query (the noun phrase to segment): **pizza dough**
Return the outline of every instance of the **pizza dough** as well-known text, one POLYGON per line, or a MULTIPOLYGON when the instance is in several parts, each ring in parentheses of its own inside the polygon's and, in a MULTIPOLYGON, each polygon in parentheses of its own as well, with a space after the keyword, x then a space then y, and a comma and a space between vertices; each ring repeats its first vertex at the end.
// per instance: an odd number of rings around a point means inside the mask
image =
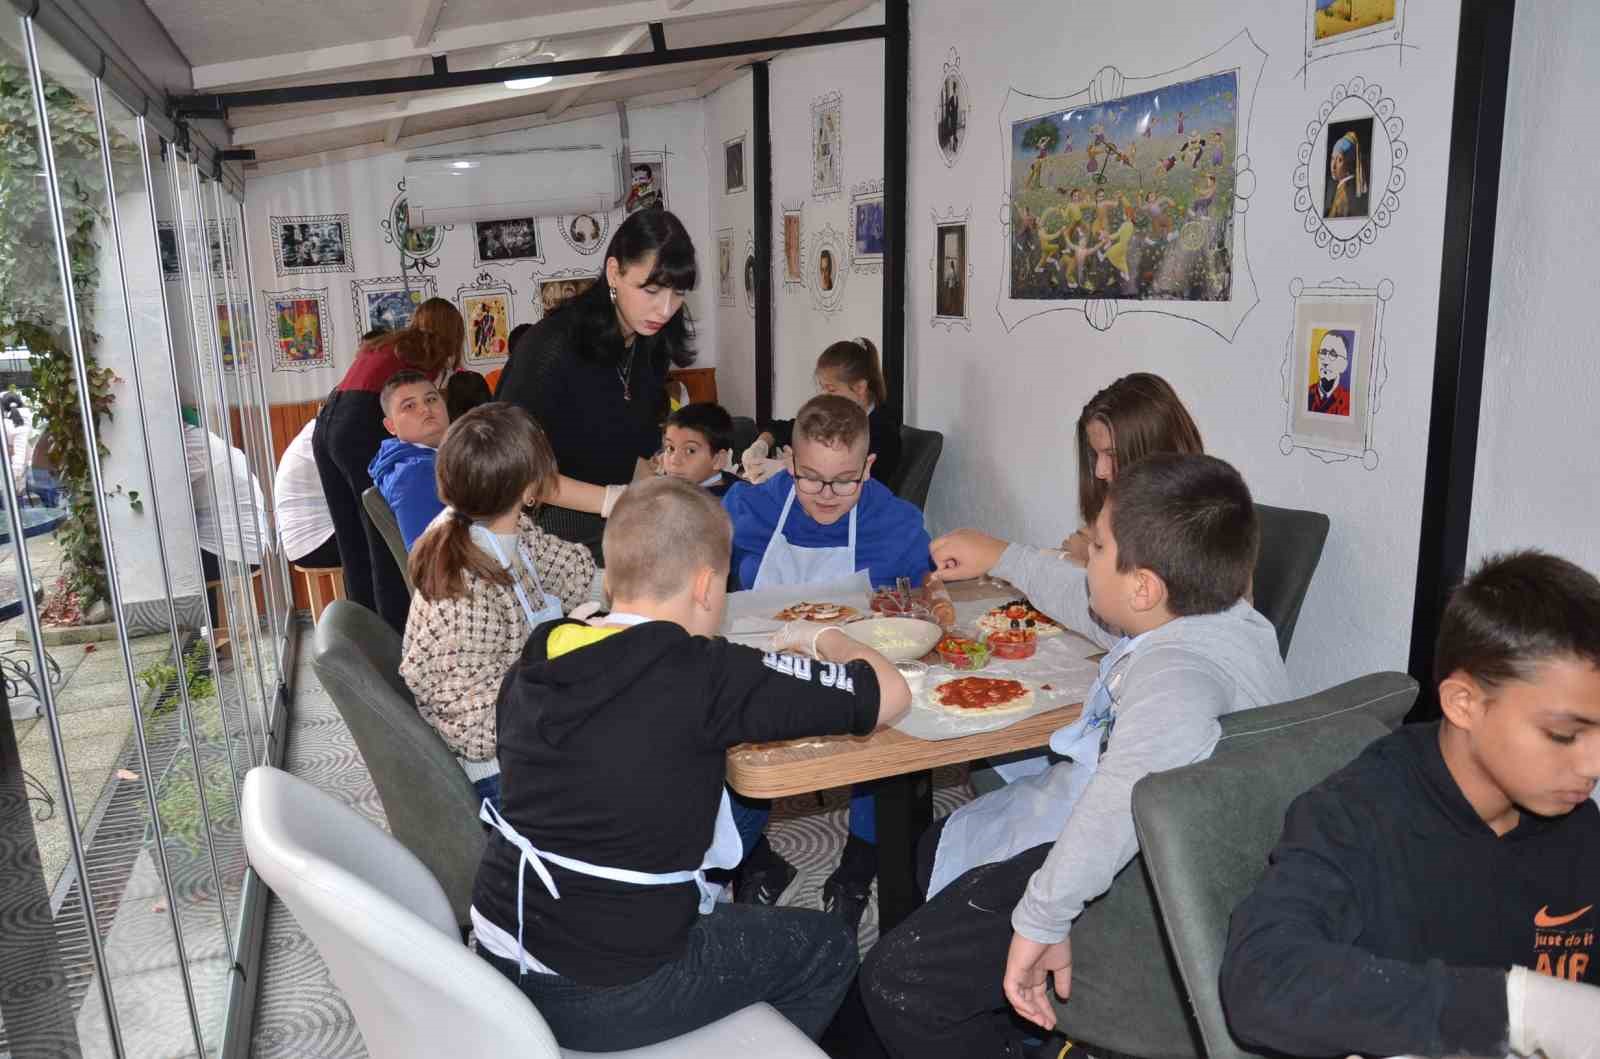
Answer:
POLYGON ((1020 621, 1024 627, 1029 627, 1029 623, 1040 639, 1062 634, 1064 629, 1047 616, 1033 608, 1026 600, 1014 600, 991 609, 979 618, 977 624, 981 634, 988 634, 1010 629, 1012 620, 1020 621))
POLYGON ((774 615, 774 620, 786 622, 800 620, 818 622, 828 624, 843 624, 861 617, 861 612, 854 608, 846 605, 829 603, 807 602, 802 601, 791 605, 774 615))
POLYGON ((1024 711, 1034 706, 1034 691, 1020 680, 975 676, 958 678, 941 684, 929 694, 931 704, 944 712, 965 717, 998 715, 1024 711))

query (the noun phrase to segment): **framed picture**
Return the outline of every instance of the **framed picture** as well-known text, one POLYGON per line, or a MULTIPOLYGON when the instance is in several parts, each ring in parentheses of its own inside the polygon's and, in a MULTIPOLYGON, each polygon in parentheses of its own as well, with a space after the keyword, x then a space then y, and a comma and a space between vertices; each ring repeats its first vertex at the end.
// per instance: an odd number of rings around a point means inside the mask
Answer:
POLYGON ((1405 47, 1405 0, 1303 0, 1306 11, 1304 64, 1296 74, 1304 77, 1311 64, 1338 55, 1389 48, 1398 50, 1405 47))
POLYGON ((848 265, 850 241, 846 234, 838 231, 830 224, 824 224, 815 231, 806 248, 807 286, 811 293, 813 306, 817 311, 830 314, 840 311, 843 306, 843 295, 850 272, 848 265))
POLYGON ((734 283, 734 234, 732 229, 722 229, 717 233, 718 289, 718 301, 720 305, 731 306, 735 305, 734 283))
POLYGON ((205 222, 208 256, 212 277, 221 278, 226 270, 227 275, 235 275, 240 267, 236 221, 229 219, 222 223, 212 220, 205 222))
POLYGON ((528 218, 474 222, 474 266, 525 260, 543 261, 538 234, 537 218, 528 218))
POLYGON ((460 287, 457 292, 457 303, 466 329, 466 362, 469 367, 488 366, 502 362, 509 353, 509 334, 514 325, 513 314, 514 293, 510 285, 485 272, 479 274, 473 284, 460 287))
POLYGON ((970 99, 965 81, 960 70, 960 56, 952 47, 945 61, 940 86, 937 117, 937 142, 941 155, 947 166, 953 166, 966 140, 967 119, 970 108, 970 99))
POLYGON ((330 351, 333 338, 331 317, 328 310, 327 288, 309 289, 296 288, 279 292, 263 291, 261 303, 264 325, 272 339, 274 372, 302 372, 333 366, 330 351))
POLYGON ((566 269, 551 273, 534 273, 535 293, 533 301, 536 318, 543 318, 591 288, 598 279, 598 273, 579 269, 566 269))
POLYGON ((435 280, 431 277, 408 277, 393 276, 352 281, 352 295, 354 314, 358 335, 374 330, 392 331, 401 329, 409 324, 417 306, 427 299, 435 296, 435 280))
POLYGON ((1382 87, 1359 76, 1334 86, 1308 123, 1306 138, 1300 145, 1292 175, 1294 208, 1303 215, 1303 229, 1335 259, 1353 257, 1377 240, 1400 207, 1406 180, 1405 165, 1409 148, 1401 136, 1405 125, 1394 100, 1384 95, 1382 87))
POLYGON ((158 224, 158 246, 163 278, 167 281, 173 281, 181 278, 182 272, 176 227, 173 222, 161 221, 158 224))
POLYGON ((1337 122, 1330 122, 1326 139, 1326 162, 1328 175, 1324 191, 1323 218, 1363 218, 1369 215, 1369 191, 1367 176, 1371 170, 1372 133, 1374 117, 1368 116, 1337 122))
POLYGON ((1296 278, 1290 288, 1294 303, 1294 323, 1285 354, 1283 374, 1288 412, 1285 432, 1280 441, 1280 450, 1286 455, 1301 447, 1325 462, 1359 460, 1370 469, 1377 466, 1378 455, 1373 446, 1372 428, 1386 371, 1381 333, 1385 306, 1393 295, 1393 284, 1385 279, 1375 288, 1360 287, 1340 279, 1309 288, 1296 278))
POLYGON ((610 219, 609 213, 586 213, 556 218, 557 230, 564 242, 579 254, 587 256, 597 253, 607 242, 610 219))
POLYGON ((839 192, 842 188, 842 98, 838 92, 833 92, 812 103, 812 195, 823 196, 839 192))
POLYGON ((869 272, 876 271, 882 264, 885 247, 884 201, 881 181, 872 181, 856 186, 852 194, 850 210, 853 238, 851 265, 856 271, 869 272))
POLYGON ((640 210, 654 208, 667 208, 665 152, 640 152, 634 151, 629 153, 630 185, 624 204, 625 214, 630 215, 640 210))
POLYGON ((277 276, 355 271, 349 214, 323 215, 283 217, 275 216, 270 217, 270 231, 277 276))
POLYGON ((968 297, 968 285, 971 272, 968 257, 967 229, 970 213, 956 214, 952 212, 942 217, 935 215, 935 254, 932 264, 934 276, 934 324, 958 324, 970 329, 971 325, 968 297))
POLYGON ((454 224, 414 227, 410 224, 408 202, 405 189, 405 181, 403 177, 397 184, 398 193, 392 201, 387 214, 380 222, 380 228, 384 231, 386 244, 397 246, 405 257, 411 261, 412 267, 422 272, 439 268, 439 253, 446 232, 454 229, 454 224))
POLYGON ((724 170, 725 178, 724 191, 726 195, 745 191, 746 186, 745 175, 745 135, 741 135, 724 142, 724 170))
POLYGON ((805 274, 802 260, 803 256, 802 227, 803 203, 784 207, 782 217, 782 250, 784 263, 783 282, 786 289, 805 287, 805 274))
POLYGON ((753 234, 747 232, 742 270, 742 283, 745 306, 749 315, 754 318, 756 314, 757 284, 757 264, 753 234))
POLYGON ((253 361, 255 353, 255 337, 250 305, 247 299, 219 299, 215 305, 217 330, 223 370, 231 372, 240 367, 248 367, 253 361))

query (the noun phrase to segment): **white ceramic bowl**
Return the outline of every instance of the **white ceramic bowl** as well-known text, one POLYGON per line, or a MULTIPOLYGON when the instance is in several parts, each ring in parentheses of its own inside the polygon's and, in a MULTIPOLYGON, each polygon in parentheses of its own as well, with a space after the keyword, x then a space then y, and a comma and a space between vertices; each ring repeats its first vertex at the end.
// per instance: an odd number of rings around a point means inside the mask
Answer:
POLYGON ((890 661, 895 662, 918 659, 932 649, 943 635, 941 627, 931 622, 905 617, 881 617, 853 622, 841 627, 846 634, 876 650, 890 661))

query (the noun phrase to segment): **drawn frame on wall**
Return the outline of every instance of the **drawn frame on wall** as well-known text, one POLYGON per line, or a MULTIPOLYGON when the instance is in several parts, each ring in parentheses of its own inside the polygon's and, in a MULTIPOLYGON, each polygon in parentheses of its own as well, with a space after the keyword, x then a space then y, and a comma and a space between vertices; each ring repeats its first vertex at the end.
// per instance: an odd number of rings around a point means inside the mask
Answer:
POLYGON ((850 225, 852 237, 851 269, 859 273, 874 274, 881 271, 885 247, 885 238, 883 181, 879 179, 864 182, 853 186, 850 204, 850 225))
POLYGON ((1319 0, 1305 0, 1306 16, 1303 55, 1305 61, 1295 73, 1295 77, 1306 77, 1310 64, 1340 55, 1392 48, 1401 56, 1407 48, 1415 50, 1416 46, 1405 43, 1405 8, 1407 0, 1389 0, 1393 8, 1391 18, 1364 27, 1342 31, 1320 39, 1317 36, 1317 15, 1319 10, 1337 5, 1342 0, 1333 0, 1332 4, 1319 0))
POLYGON ((951 47, 944 62, 936 108, 936 143, 946 167, 953 167, 966 143, 970 108, 970 95, 960 68, 960 57, 955 47, 951 47))
POLYGON ((779 243, 776 249, 777 255, 783 262, 782 282, 785 292, 803 289, 807 286, 805 275, 805 255, 803 214, 804 200, 782 204, 782 225, 778 235, 779 243))
POLYGON ((1292 172, 1294 210, 1302 214, 1304 230, 1312 236, 1317 246, 1327 249, 1332 259, 1355 258, 1364 246, 1373 244, 1401 205, 1399 195, 1406 182, 1407 145, 1401 137, 1404 126, 1393 99, 1383 95, 1381 87, 1358 76, 1334 86, 1307 127, 1306 137, 1297 150, 1297 163, 1292 172), (1324 218, 1323 212, 1328 171, 1325 161, 1328 155, 1327 141, 1330 124, 1368 117, 1373 117, 1369 172, 1365 173, 1368 187, 1368 216, 1362 217, 1324 218))
POLYGON ((459 287, 456 296, 456 303, 464 322, 466 351, 465 364, 469 367, 501 365, 509 354, 509 336, 514 323, 514 291, 511 285, 490 272, 480 272, 473 283, 459 287))
POLYGON ((534 271, 531 278, 534 282, 532 304, 535 320, 541 320, 567 301, 584 293, 600 279, 600 271, 581 268, 568 268, 549 272, 534 271), (558 295, 547 304, 545 298, 547 292, 558 295), (564 291, 564 286, 570 284, 572 291, 564 291))
POLYGON ((333 323, 328 304, 328 288, 293 288, 282 291, 262 291, 262 302, 272 335, 273 355, 273 371, 278 372, 306 372, 332 366, 333 323))
POLYGON ((545 262, 543 243, 538 231, 538 218, 527 217, 473 222, 473 266, 501 265, 524 261, 545 262), (507 243, 506 234, 520 237, 527 236, 522 245, 507 243), (499 253, 486 244, 486 237, 492 238, 499 246, 499 253), (522 230, 511 226, 527 226, 522 230), (531 247, 524 245, 531 240, 531 247))
POLYGON ((734 229, 725 227, 717 232, 717 262, 718 304, 730 308, 736 304, 734 289, 734 229))
POLYGON ((756 315, 756 280, 758 264, 756 259, 753 233, 747 231, 747 237, 745 243, 745 252, 742 264, 742 281, 745 305, 749 316, 754 319, 756 315))
POLYGON ((1297 276, 1288 286, 1295 308, 1281 368, 1281 394, 1287 407, 1285 433, 1279 438, 1279 451, 1287 456, 1299 447, 1325 463, 1357 460, 1370 471, 1378 466, 1379 454, 1373 449, 1373 423, 1381 405, 1382 391, 1388 375, 1386 344, 1381 334, 1387 305, 1392 298, 1395 285, 1387 278, 1371 289, 1337 276, 1317 286, 1308 286, 1297 276), (1311 339, 1333 331, 1354 332, 1355 340, 1345 371, 1349 381, 1348 406, 1342 411, 1321 412, 1311 409, 1311 387, 1317 383, 1312 366, 1317 356, 1311 339))
POLYGON ((931 213, 934 229, 934 251, 929 263, 934 299, 934 310, 929 326, 951 328, 958 326, 971 330, 971 281, 975 274, 971 258, 971 244, 969 236, 970 208, 957 213, 953 208, 942 214, 936 211, 931 213), (951 295, 941 297, 945 286, 947 250, 955 250, 951 263, 957 282, 951 295))
POLYGON ((219 342, 223 371, 231 373, 241 366, 248 368, 253 363, 256 351, 255 332, 250 302, 247 297, 218 297, 215 301, 215 320, 219 342), (237 322, 242 322, 242 339, 236 342, 233 333, 237 322))
POLYGON ((225 266, 228 276, 236 276, 240 268, 238 229, 237 222, 229 218, 222 220, 220 230, 218 220, 205 220, 207 250, 212 278, 222 278, 225 266), (219 230, 223 235, 219 241, 219 230))
POLYGON ((724 194, 735 194, 746 191, 747 182, 745 172, 745 145, 746 135, 742 133, 723 142, 724 170, 724 194))
POLYGON ((352 302, 357 335, 361 335, 379 327, 394 330, 404 327, 422 301, 435 296, 436 280, 431 276, 414 277, 391 276, 351 280, 352 302), (410 310, 404 307, 409 282, 410 310))
MULTIPOLYGON (((269 216, 270 234, 276 274, 281 277, 355 271, 355 266, 350 215, 345 213, 299 216, 269 216), (338 254, 330 260, 304 261, 286 251, 284 236, 289 230, 313 228, 322 229, 314 236, 325 245, 331 240, 337 240, 338 254)), ((303 245, 303 241, 295 239, 297 248, 303 245)))
POLYGON ((833 91, 813 101, 811 106, 812 156, 812 193, 814 197, 828 197, 843 190, 842 130, 842 97, 839 91, 833 91))
POLYGON ((417 270, 424 271, 440 267, 438 254, 446 232, 454 229, 454 224, 432 225, 414 228, 409 225, 405 178, 401 178, 397 183, 397 194, 391 202, 387 215, 380 221, 380 228, 385 234, 385 244, 399 247, 404 259, 409 259, 417 270))
POLYGON ((814 232, 803 260, 808 271, 814 271, 814 282, 807 282, 815 309, 825 314, 835 314, 843 308, 843 294, 850 271, 845 265, 849 243, 845 235, 830 224, 824 224, 814 232), (822 265, 825 254, 828 262, 828 274, 832 282, 825 289, 822 265))
POLYGON ((667 151, 630 151, 629 156, 630 171, 628 175, 629 187, 624 200, 624 215, 628 216, 643 209, 656 208, 668 208, 666 169, 667 151), (642 186, 634 183, 635 169, 646 168, 650 175, 650 183, 642 186))
POLYGON ((558 233, 562 239, 571 249, 584 256, 594 255, 606 244, 609 232, 610 222, 610 212, 596 212, 556 217, 555 221, 558 233))
POLYGON ((163 277, 168 282, 179 280, 182 274, 182 267, 178 245, 176 224, 168 221, 158 221, 158 247, 163 277))
MULTIPOLYGON (((1150 75, 1130 78, 1114 67, 1102 67, 1084 88, 1069 96, 1045 96, 1010 88, 999 114, 1002 173, 1011 173, 1012 125, 1036 117, 1083 108, 1097 107, 1127 97, 1230 73, 1234 75, 1235 118, 1232 169, 1229 299, 1195 302, 1164 298, 1074 297, 1051 299, 1011 297, 1011 276, 1002 275, 995 308, 1007 333, 1033 317, 1064 310, 1083 313, 1091 327, 1108 330, 1122 314, 1154 313, 1192 321, 1232 343, 1242 323, 1260 301, 1247 253, 1246 212, 1257 182, 1248 151, 1254 99, 1268 55, 1246 28, 1217 49, 1185 65, 1150 75)), ((1009 183, 1000 210, 1001 259, 1003 272, 1012 272, 1013 208, 1009 183)))

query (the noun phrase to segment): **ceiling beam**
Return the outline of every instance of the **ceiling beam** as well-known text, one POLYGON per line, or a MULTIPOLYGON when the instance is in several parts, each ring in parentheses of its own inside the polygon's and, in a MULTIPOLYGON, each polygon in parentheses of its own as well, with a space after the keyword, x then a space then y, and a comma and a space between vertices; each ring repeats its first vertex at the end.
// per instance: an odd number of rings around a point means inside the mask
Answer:
POLYGON ((350 67, 504 44, 508 42, 584 34, 657 22, 741 13, 793 6, 796 0, 694 0, 693 4, 673 6, 672 0, 633 0, 627 2, 452 29, 434 33, 430 44, 418 44, 415 34, 198 66, 193 69, 193 89, 201 91, 311 74, 331 74, 350 67))
POLYGON ((433 39, 446 0, 418 0, 419 7, 412 34, 412 45, 417 48, 429 48, 433 39))
MULTIPOLYGON (((638 26, 625 31, 607 50, 605 54, 612 56, 624 54, 630 51, 651 34, 649 27, 638 26)), ((570 88, 559 95, 547 112, 548 117, 553 119, 575 105, 593 82, 587 82, 570 88)))

